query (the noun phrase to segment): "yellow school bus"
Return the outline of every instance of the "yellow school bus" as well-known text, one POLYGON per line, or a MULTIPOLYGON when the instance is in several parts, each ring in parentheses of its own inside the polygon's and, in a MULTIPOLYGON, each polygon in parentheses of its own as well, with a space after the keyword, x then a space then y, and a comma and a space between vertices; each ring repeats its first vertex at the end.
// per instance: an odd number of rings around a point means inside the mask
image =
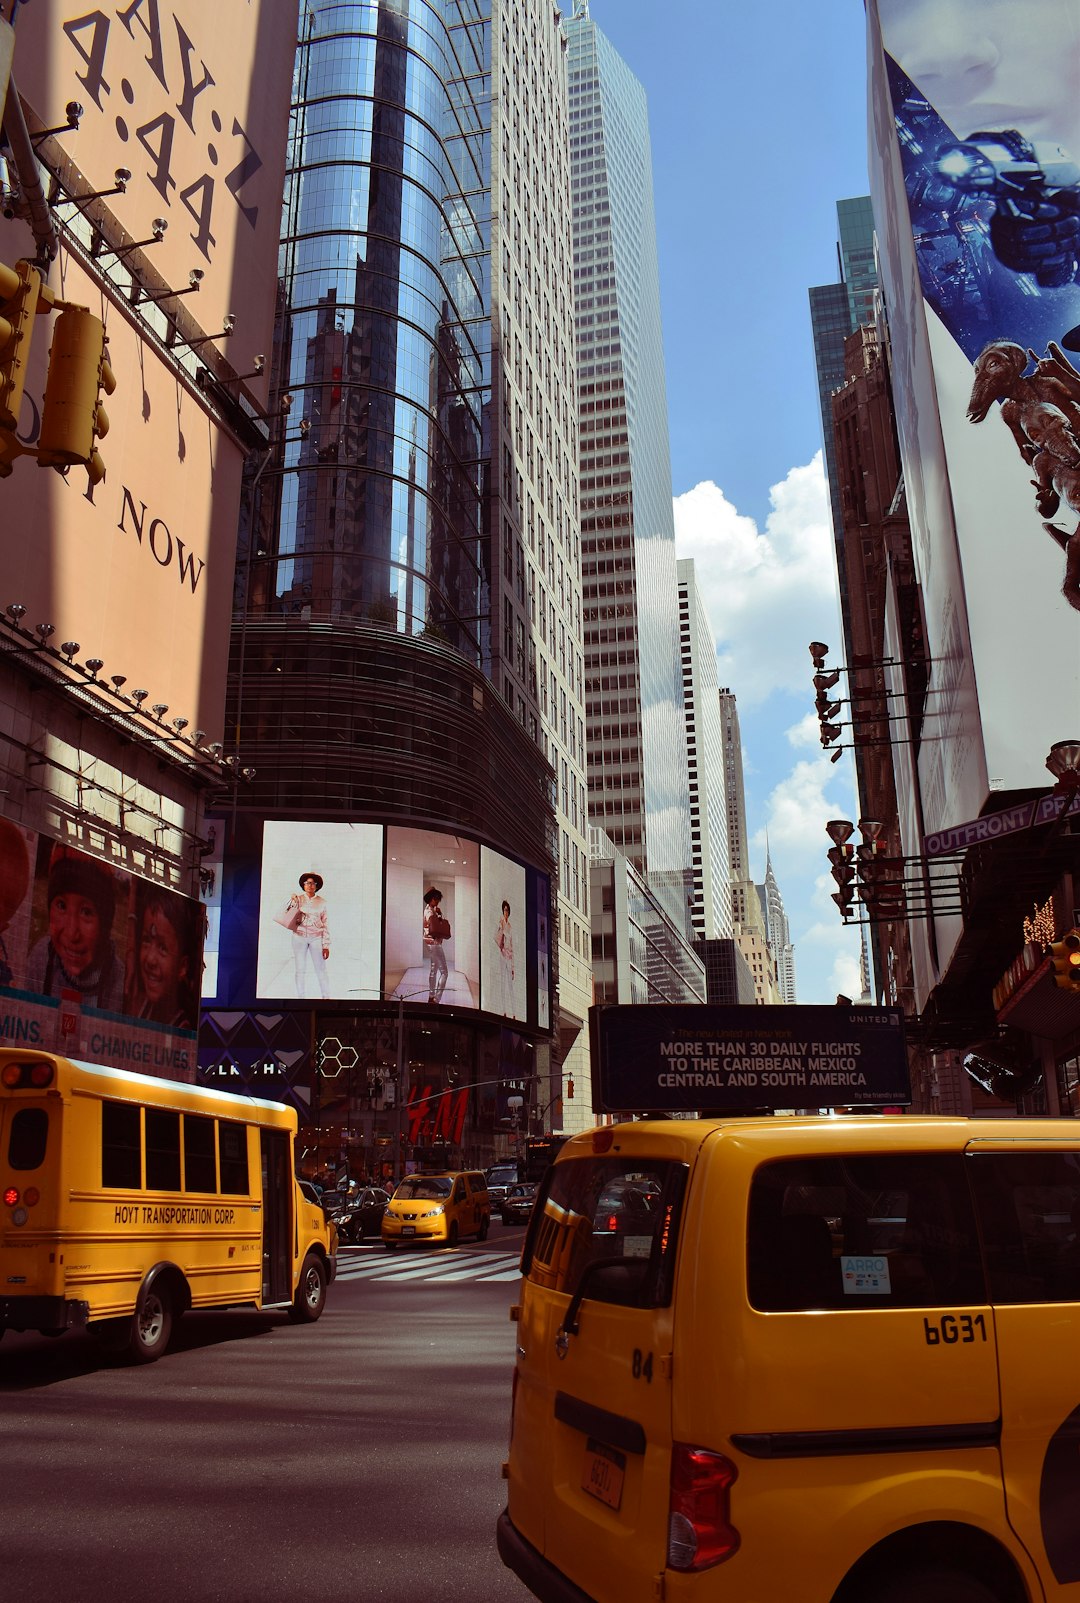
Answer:
POLYGON ((137 1363, 153 1361, 166 1350, 176 1321, 187 1309, 284 1308, 299 1322, 319 1318, 335 1268, 335 1237, 321 1209, 303 1195, 294 1174, 295 1111, 277 1103, 172 1082, 37 1051, 0 1049, 0 1330, 38 1331, 51 1335, 86 1328, 137 1363))

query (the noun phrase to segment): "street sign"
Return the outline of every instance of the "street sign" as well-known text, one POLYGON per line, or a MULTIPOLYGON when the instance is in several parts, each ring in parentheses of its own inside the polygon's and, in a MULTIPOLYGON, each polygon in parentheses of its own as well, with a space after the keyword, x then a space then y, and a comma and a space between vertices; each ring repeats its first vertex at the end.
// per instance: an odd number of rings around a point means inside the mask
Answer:
POLYGON ((765 1109, 908 1104, 911 1098, 901 1010, 845 1006, 607 1005, 590 1009, 595 1112, 618 1113, 724 1113, 765 1109))
POLYGON ((1056 820, 1066 809, 1071 813, 1080 812, 1080 792, 1065 794, 1051 792, 1033 801, 1025 801, 1011 808, 988 814, 976 819, 928 834, 923 840, 923 855, 928 858, 953 854, 978 844, 1056 820))

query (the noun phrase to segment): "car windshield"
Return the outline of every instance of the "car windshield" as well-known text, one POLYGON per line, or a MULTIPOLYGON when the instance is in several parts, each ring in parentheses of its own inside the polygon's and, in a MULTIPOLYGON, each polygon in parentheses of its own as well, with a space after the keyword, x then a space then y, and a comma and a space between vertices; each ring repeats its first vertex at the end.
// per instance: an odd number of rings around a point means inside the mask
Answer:
POLYGON ((448 1178, 440 1177, 417 1176, 402 1180, 394 1194, 395 1200, 438 1200, 450 1196, 454 1183, 448 1178))

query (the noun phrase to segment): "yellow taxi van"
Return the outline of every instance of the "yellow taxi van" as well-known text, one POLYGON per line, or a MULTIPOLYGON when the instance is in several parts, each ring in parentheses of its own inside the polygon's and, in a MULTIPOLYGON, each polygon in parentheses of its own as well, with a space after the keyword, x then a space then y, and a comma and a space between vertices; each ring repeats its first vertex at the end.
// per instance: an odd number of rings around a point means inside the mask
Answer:
POLYGON ((1022 1603, 1080 1598, 1080 1384, 1073 1373, 1080 1346, 1080 1130, 1074 1120, 736 1115, 713 1118, 641 1118, 577 1135, 564 1146, 540 1189, 523 1250, 506 1506, 496 1531, 503 1560, 544 1603, 1022 1603))
POLYGON ((485 1175, 478 1171, 461 1171, 440 1174, 416 1173, 405 1177, 396 1188, 382 1220, 381 1234, 384 1247, 391 1251, 403 1244, 431 1242, 454 1247, 462 1237, 473 1236, 480 1241, 486 1240, 490 1226, 491 1204, 485 1175))
POLYGON ((188 1309, 281 1308, 301 1322, 319 1318, 335 1268, 336 1237, 321 1208, 305 1197, 295 1176, 296 1111, 283 1105, 67 1059, 46 1052, 0 1048, 0 1331, 38 1331, 51 1335, 88 1328, 109 1348, 139 1363, 157 1359, 167 1348, 176 1322, 188 1309))

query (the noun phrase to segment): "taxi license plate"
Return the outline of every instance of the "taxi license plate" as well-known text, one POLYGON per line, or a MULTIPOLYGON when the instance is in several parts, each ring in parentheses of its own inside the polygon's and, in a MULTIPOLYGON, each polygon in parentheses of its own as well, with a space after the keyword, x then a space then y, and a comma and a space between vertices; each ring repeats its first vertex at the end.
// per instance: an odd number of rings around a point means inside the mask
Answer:
POLYGON ((589 1439, 586 1447, 582 1477, 582 1490, 617 1511, 621 1504, 626 1460, 625 1455, 593 1439, 589 1439))
POLYGON ((415 1226, 402 1226, 402 1236, 415 1236, 415 1226))

